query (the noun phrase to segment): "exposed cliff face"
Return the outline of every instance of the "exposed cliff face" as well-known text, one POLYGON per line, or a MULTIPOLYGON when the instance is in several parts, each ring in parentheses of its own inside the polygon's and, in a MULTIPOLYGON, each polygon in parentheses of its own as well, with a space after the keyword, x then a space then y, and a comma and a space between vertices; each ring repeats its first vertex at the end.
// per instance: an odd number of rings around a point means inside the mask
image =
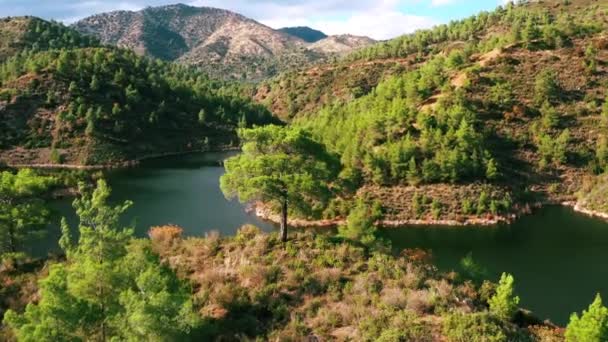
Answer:
POLYGON ((148 8, 138 12, 120 11, 96 15, 77 22, 74 26, 79 31, 99 37, 102 42, 134 50, 139 54, 201 67, 211 75, 224 78, 256 80, 275 75, 282 71, 324 60, 331 55, 348 52, 371 43, 371 39, 359 39, 334 37, 311 44, 297 36, 273 29, 241 15, 220 9, 179 5, 148 8))

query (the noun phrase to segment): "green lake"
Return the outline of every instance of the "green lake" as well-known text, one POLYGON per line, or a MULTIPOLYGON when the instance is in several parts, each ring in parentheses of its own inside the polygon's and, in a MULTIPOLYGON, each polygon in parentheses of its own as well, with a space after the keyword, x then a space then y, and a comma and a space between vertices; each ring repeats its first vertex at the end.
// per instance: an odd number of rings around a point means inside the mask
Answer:
MULTIPOLYGON (((588 306, 597 292, 608 298, 608 267, 603 267, 603 260, 608 260, 608 222, 587 217, 566 208, 556 206, 542 209, 511 224, 494 227, 409 227, 381 230, 382 236, 390 240, 396 252, 404 248, 421 248, 431 250, 434 262, 442 271, 459 270, 460 260, 471 252, 475 261, 485 269, 490 279, 497 280, 503 271, 515 275, 517 291, 522 306, 531 310, 541 318, 548 318, 558 324, 565 325, 571 312, 580 311, 588 306)), ((275 225, 262 221, 247 213, 241 203, 226 200, 219 189, 219 177, 224 173, 220 163, 230 153, 205 153, 151 160, 136 168, 107 172, 107 178, 113 190, 112 198, 116 201, 131 200, 135 203, 125 218, 125 224, 135 222, 137 236, 144 236, 151 226, 171 223, 183 227, 188 235, 200 236, 215 229, 224 235, 233 235, 241 225, 248 223, 256 225, 266 231, 274 231, 275 225)), ((31 246, 33 253, 54 249, 59 235, 57 228, 44 241, 31 246)), ((53 207, 75 225, 75 219, 69 198, 53 202, 53 207)))

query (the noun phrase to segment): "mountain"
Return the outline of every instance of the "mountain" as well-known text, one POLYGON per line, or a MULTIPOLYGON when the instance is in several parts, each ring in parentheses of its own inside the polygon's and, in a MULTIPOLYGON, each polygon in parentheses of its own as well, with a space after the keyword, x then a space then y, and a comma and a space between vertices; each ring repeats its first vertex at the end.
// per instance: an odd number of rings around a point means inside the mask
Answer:
POLYGON ((284 74, 259 84, 255 98, 283 120, 307 130, 330 150, 339 154, 360 195, 382 202, 385 223, 446 222, 492 223, 528 212, 535 203, 573 203, 580 200, 580 208, 606 212, 606 178, 595 180, 598 174, 608 172, 608 95, 605 84, 608 61, 606 32, 608 28, 608 4, 591 0, 561 1, 549 0, 508 5, 468 18, 363 48, 338 61, 284 74))
POLYGON ((309 27, 303 26, 297 27, 287 27, 279 29, 278 31, 297 37, 309 43, 314 43, 320 40, 324 39, 328 37, 326 34, 321 31, 313 29, 309 27))
MULTIPOLYGON (((180 4, 160 7, 147 8, 138 12, 122 11, 101 14, 86 18, 74 24, 74 28, 83 33, 99 37, 103 43, 131 49, 141 55, 145 55, 198 67, 213 76, 225 79, 260 80, 277 74, 285 70, 294 69, 328 59, 335 51, 326 51, 323 46, 312 49, 307 42, 297 37, 271 28, 238 14, 226 10, 204 7, 193 7, 180 4)), ((337 48, 331 49, 343 51, 348 48, 348 44, 344 44, 337 48)), ((361 44, 352 44, 353 48, 361 47, 361 44)))
POLYGON ((10 165, 54 164, 87 165, 105 165, 138 159, 145 156, 165 153, 198 150, 227 145, 236 141, 235 128, 248 124, 264 124, 273 121, 269 112, 242 95, 242 87, 209 80, 207 76, 193 68, 138 56, 133 51, 111 47, 99 47, 97 41, 61 25, 32 18, 11 18, 1 22, 0 35, 18 37, 1 47, 6 59, 0 66, 0 151, 0 161, 10 165))

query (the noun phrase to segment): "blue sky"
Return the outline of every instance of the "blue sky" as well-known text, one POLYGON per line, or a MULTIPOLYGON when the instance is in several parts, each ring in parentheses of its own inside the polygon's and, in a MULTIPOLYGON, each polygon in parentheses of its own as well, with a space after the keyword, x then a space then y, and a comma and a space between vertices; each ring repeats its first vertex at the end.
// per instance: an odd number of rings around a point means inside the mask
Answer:
POLYGON ((155 6, 171 4, 179 2, 195 6, 208 6, 228 9, 252 18, 274 28, 289 26, 310 26, 324 31, 329 34, 345 34, 366 35, 376 39, 387 39, 423 28, 428 28, 441 23, 470 16, 482 10, 492 10, 506 0, 322 0, 108 0, 0 0, 0 16, 34 15, 48 19, 54 19, 69 23, 93 14, 117 10, 138 10, 148 6, 155 6))

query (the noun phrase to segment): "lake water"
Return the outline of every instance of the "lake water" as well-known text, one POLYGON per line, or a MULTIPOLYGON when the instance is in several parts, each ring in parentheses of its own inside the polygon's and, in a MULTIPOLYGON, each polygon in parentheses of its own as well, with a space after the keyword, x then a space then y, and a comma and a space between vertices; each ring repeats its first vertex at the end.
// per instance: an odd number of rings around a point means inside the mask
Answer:
MULTIPOLYGON (((464 228, 428 227, 410 227, 382 230, 383 237, 390 239, 395 249, 422 248, 432 250, 435 264, 442 270, 459 270, 460 260, 471 252, 475 261, 486 269, 489 277, 496 281, 502 271, 514 274, 518 294, 521 298, 521 305, 533 311, 541 318, 550 318, 554 323, 565 324, 571 312, 580 311, 588 306, 598 291, 608 300, 608 268, 604 263, 608 258, 608 223, 578 214, 567 208, 549 207, 521 219, 513 224, 496 227, 468 227, 464 228)), ((125 223, 136 222, 136 234, 143 237, 151 226, 173 223, 185 228, 185 234, 199 236, 214 229, 225 235, 232 235, 244 223, 255 224, 265 231, 273 231, 275 226, 246 213, 244 206, 236 201, 226 201, 219 188, 219 178, 224 171, 219 162, 231 155, 226 153, 208 153, 165 158, 146 162, 137 168, 107 172, 107 178, 113 190, 112 199, 116 201, 132 200, 135 204, 125 217, 125 223)), ((69 199, 56 201, 53 205, 75 225, 76 221, 69 199)), ((56 246, 58 231, 39 244, 33 245, 32 249, 39 252, 56 246)))

